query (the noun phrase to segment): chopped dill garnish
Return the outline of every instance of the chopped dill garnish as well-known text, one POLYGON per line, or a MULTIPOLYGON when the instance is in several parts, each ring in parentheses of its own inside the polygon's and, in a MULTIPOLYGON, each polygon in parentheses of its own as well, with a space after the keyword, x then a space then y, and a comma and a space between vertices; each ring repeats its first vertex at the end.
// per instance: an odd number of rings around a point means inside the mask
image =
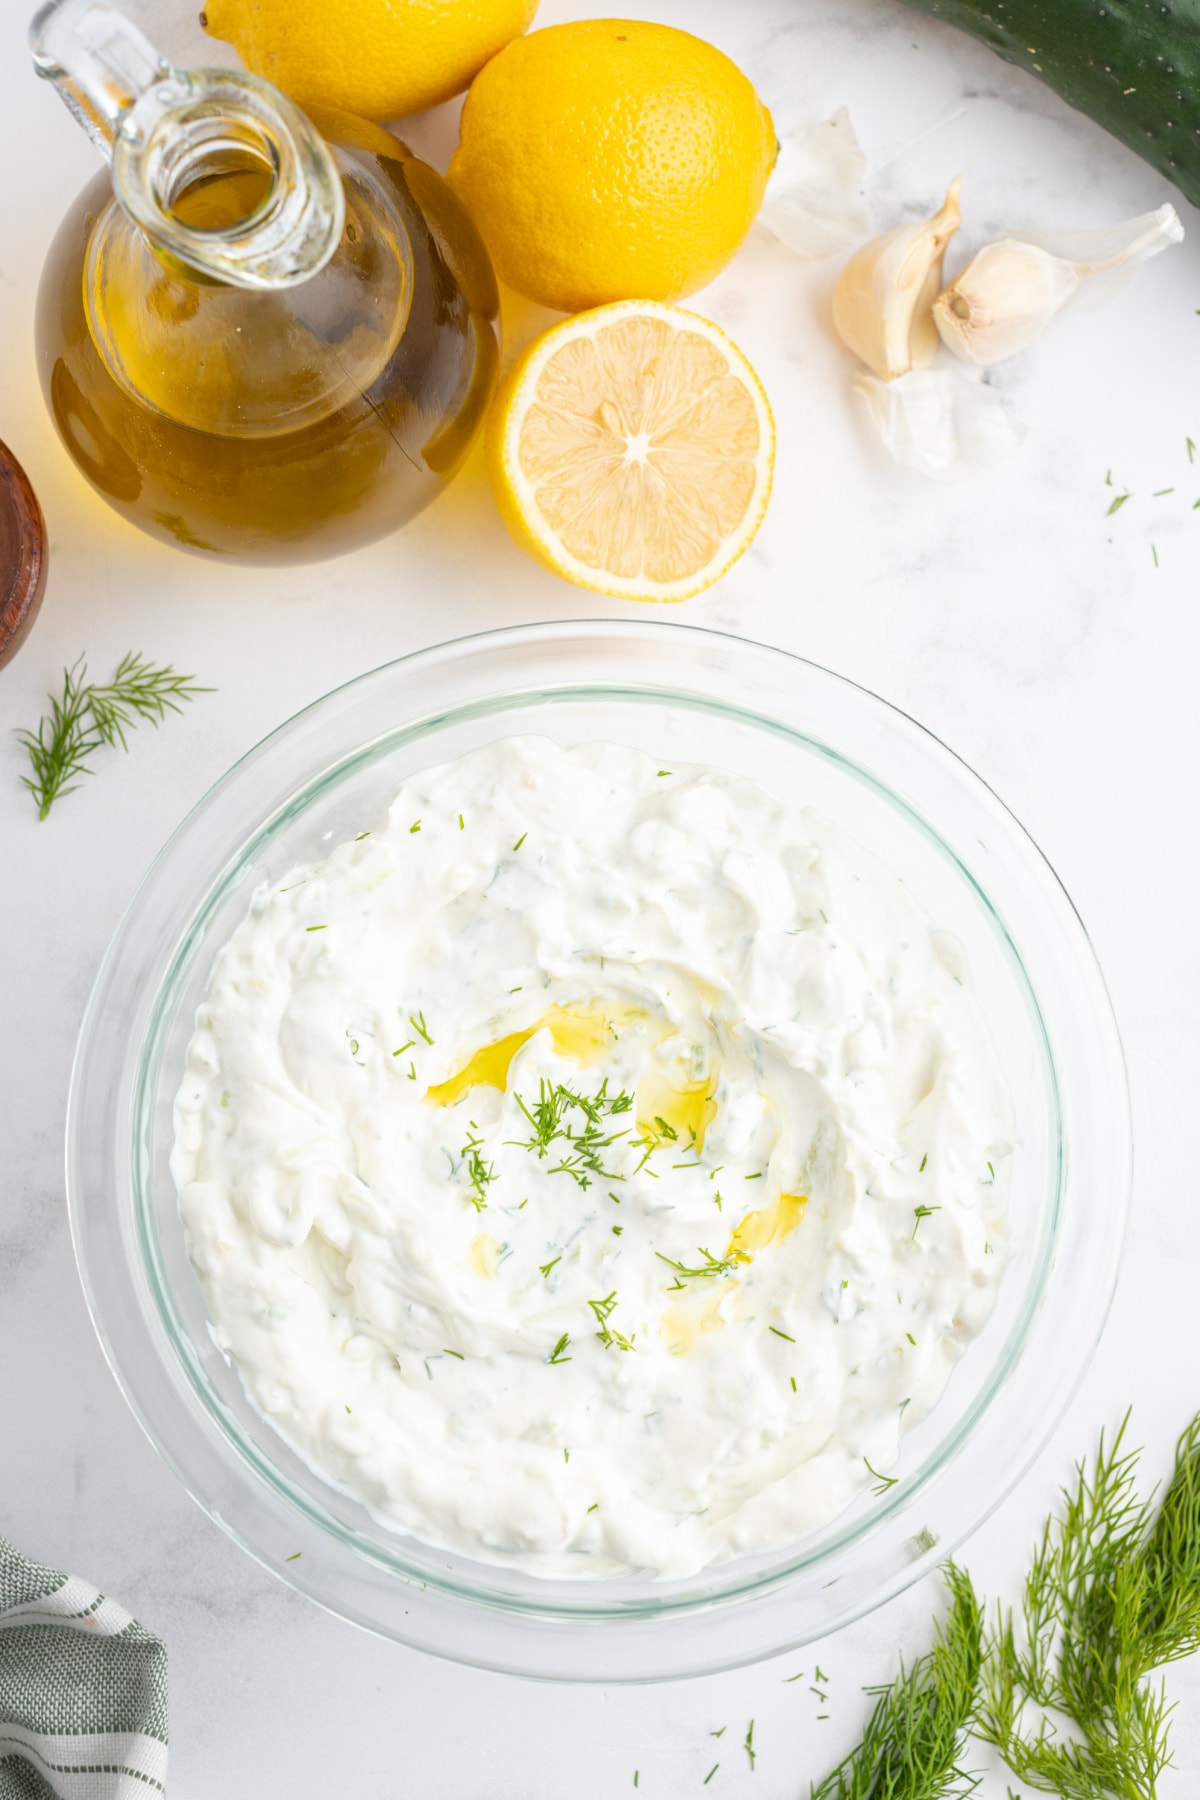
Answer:
POLYGON ((422 822, 419 817, 409 828, 409 833, 414 834, 420 831, 422 822))
POLYGON ((678 1141, 678 1132, 667 1122, 661 1116, 655 1115, 654 1122, 658 1129, 660 1136, 670 1141, 678 1141))
POLYGON ((463 814, 460 812, 458 815, 458 822, 460 831, 464 830, 465 826, 463 814))
POLYGON ((769 1331, 784 1340, 794 1344, 796 1342, 795 1338, 772 1325, 768 1327, 769 1331))
POLYGON ((567 1084, 541 1079, 538 1100, 531 1105, 518 1094, 515 1102, 531 1126, 534 1135, 524 1140, 507 1140, 544 1160, 554 1145, 561 1142, 567 1147, 547 1172, 567 1174, 585 1191, 596 1177, 611 1180, 625 1179, 619 1171, 606 1167, 603 1152, 629 1135, 626 1129, 605 1134, 600 1122, 629 1112, 633 1104, 632 1096, 624 1092, 609 1096, 607 1077, 595 1095, 590 1098, 567 1084), (578 1111, 584 1119, 582 1130, 574 1129, 570 1116, 578 1111))
POLYGON ((927 1165, 928 1157, 927 1151, 923 1156, 918 1171, 920 1173, 924 1172, 927 1165))
POLYGON ((864 1455, 863 1460, 869 1472, 879 1484, 871 1490, 876 1495, 880 1495, 888 1491, 892 1485, 897 1485, 899 1478, 883 1475, 872 1466, 869 1460, 864 1455))
POLYGON ((549 1274, 561 1259, 561 1253, 550 1261, 543 1265, 539 1265, 540 1272, 544 1278, 548 1278, 549 1274))
POLYGON ((589 1300, 588 1304, 596 1318, 599 1329, 595 1334, 606 1348, 616 1347, 623 1351, 631 1351, 635 1349, 634 1338, 611 1328, 607 1322, 618 1304, 615 1290, 601 1300, 589 1300))
POLYGON ((414 1046, 416 1039, 410 1039, 391 1053, 393 1058, 398 1057, 414 1046))
POLYGON ((299 1559, 302 1553, 298 1551, 285 1558, 285 1561, 291 1562, 290 1561, 299 1559))
POLYGON ((1174 493, 1174 487, 1169 487, 1166 489, 1154 491, 1151 497, 1163 497, 1174 493))
POLYGON ((316 924, 305 928, 306 932, 317 932, 327 929, 327 924, 316 924))
POLYGON ((920 1203, 914 1209, 914 1227, 909 1241, 915 1241, 919 1226, 923 1219, 932 1216, 936 1211, 941 1210, 941 1206, 928 1206, 920 1203))
POLYGON ((704 1779, 702 1785, 708 1785, 712 1778, 720 1767, 719 1762, 714 1764, 704 1779))
POLYGON ((1157 550, 1155 545, 1151 544, 1151 548, 1154 565, 1155 567, 1159 567, 1159 560, 1157 550))
POLYGON ((754 1771, 756 1755, 753 1745, 754 1719, 751 1718, 743 1745, 749 1759, 751 1772, 754 1771))
POLYGON ((357 835, 354 841, 358 842, 362 841, 372 835, 370 831, 368 830, 357 835))
POLYGON ((128 749, 127 732, 144 720, 159 726, 169 712, 181 713, 183 703, 213 689, 197 685, 191 676, 178 674, 171 665, 154 666, 138 653, 127 653, 120 661, 110 684, 92 684, 86 680, 86 660, 81 656, 65 671, 61 698, 50 696, 51 712, 40 719, 36 731, 22 730, 15 734, 31 760, 32 774, 20 778, 37 803, 39 819, 44 820, 57 800, 78 788, 78 778, 92 773, 90 758, 103 747, 128 749))
POLYGON ((487 1188, 495 1178, 495 1164, 485 1163, 480 1152, 484 1139, 472 1134, 463 1145, 460 1154, 466 1168, 472 1191, 467 1197, 475 1207, 477 1212, 482 1211, 487 1204, 486 1193, 487 1188))
POLYGON ((716 1738, 721 1738, 728 1727, 723 1726, 717 1730, 713 1730, 708 1734, 716 1738))
POLYGON ((564 1332, 546 1361, 550 1364, 560 1363, 572 1360, 572 1358, 563 1354, 570 1342, 569 1334, 564 1332))
POLYGON ((564 1446, 563 1451, 564 1463, 569 1464, 570 1456, 569 1450, 564 1446))
POLYGON ((1108 508, 1105 516, 1110 516, 1116 513, 1131 497, 1129 491, 1124 491, 1114 497, 1108 508))
POLYGON ((443 1353, 461 1360, 465 1360, 463 1353, 448 1347, 443 1347, 443 1353))
POLYGON ((790 1381, 793 1392, 797 1392, 797 1384, 794 1376, 790 1376, 790 1381))
POLYGON ((659 769, 657 772, 657 777, 660 778, 671 775, 672 771, 667 769, 659 769))
POLYGON ((758 1171, 747 1175, 743 1177, 746 1181, 763 1178, 763 1171, 758 1171))
POLYGON ((414 1015, 408 1015, 408 1023, 428 1045, 432 1046, 434 1041, 426 1026, 423 1010, 414 1015))
POLYGON ((1189 464, 1194 462, 1195 449, 1196 447, 1192 439, 1188 436, 1185 440, 1189 464))
POLYGON ((829 1678, 820 1668, 818 1664, 814 1670, 814 1674, 815 1680, 824 1685, 828 1685, 829 1678))
POLYGON ((599 1508, 599 1503, 593 1503, 587 1510, 588 1515, 599 1508))
POLYGON ((804 1672, 802 1671, 790 1677, 784 1679, 784 1683, 785 1685, 793 1683, 804 1678, 804 1672))
POLYGON ((687 1266, 656 1251, 655 1255, 685 1279, 726 1275, 740 1263, 748 1260, 743 1254, 735 1252, 724 1258, 716 1258, 703 1246, 698 1246, 698 1253, 705 1260, 699 1266, 687 1266))
POLYGON ((415 1082, 417 1078, 415 1063, 410 1060, 410 1065, 407 1078, 415 1082))
POLYGON ((910 1345, 916 1348, 916 1342, 915 1338, 910 1332, 906 1332, 905 1335, 910 1345))
POLYGON ((527 831, 522 833, 513 845, 513 853, 517 852, 526 840, 528 834, 527 831))

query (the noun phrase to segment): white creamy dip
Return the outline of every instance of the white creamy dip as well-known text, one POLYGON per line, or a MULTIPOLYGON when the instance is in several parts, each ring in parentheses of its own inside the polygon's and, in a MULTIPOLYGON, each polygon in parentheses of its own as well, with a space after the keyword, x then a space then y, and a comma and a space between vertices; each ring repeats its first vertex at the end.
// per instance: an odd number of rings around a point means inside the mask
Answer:
POLYGON ((926 1415, 991 1308, 1004 1260, 1004 1199, 1011 1127, 1007 1091, 956 940, 939 930, 893 873, 822 818, 713 768, 660 768, 631 748, 504 740, 406 781, 384 821, 260 894, 214 967, 177 1101, 173 1165, 188 1242, 221 1347, 233 1358, 253 1401, 309 1463, 392 1526, 432 1543, 547 1574, 690 1573, 720 1559, 780 1545, 826 1521, 895 1462, 901 1431, 926 1415))

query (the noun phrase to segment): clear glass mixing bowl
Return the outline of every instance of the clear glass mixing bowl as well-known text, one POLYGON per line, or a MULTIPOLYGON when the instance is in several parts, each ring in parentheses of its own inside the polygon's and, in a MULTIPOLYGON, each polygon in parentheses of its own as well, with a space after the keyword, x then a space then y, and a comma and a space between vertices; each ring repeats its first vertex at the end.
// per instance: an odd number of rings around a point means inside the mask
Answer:
POLYGON ((991 790, 933 736, 878 698, 820 668, 773 649, 673 623, 544 624, 485 634, 404 657, 328 695, 273 733, 219 782, 170 839, 133 899, 99 973, 77 1049, 68 1123, 68 1195, 77 1258, 95 1325, 121 1387, 154 1444, 203 1508, 266 1567, 341 1616, 433 1653, 517 1674, 613 1682, 685 1676, 734 1666, 814 1640, 882 1602, 946 1556, 996 1506, 1038 1453, 1076 1388, 1101 1331, 1117 1275, 1129 1202, 1131 1152, 1127 1079, 1110 1003, 1085 931, 1050 866, 991 790), (550 1581, 436 1549, 390 1531, 301 1462, 247 1400, 236 1372, 211 1340, 203 1298, 187 1258, 169 1166, 174 1099, 195 1014, 214 959, 261 885, 373 823, 403 776, 518 731, 636 744, 661 762, 717 764, 818 808, 885 860, 934 917, 963 941, 1011 1089, 1018 1128, 1010 1194, 1014 1249, 991 1321, 963 1358, 933 1414, 905 1437, 894 1487, 862 1497, 823 1529, 780 1550, 720 1565, 685 1580, 550 1581))

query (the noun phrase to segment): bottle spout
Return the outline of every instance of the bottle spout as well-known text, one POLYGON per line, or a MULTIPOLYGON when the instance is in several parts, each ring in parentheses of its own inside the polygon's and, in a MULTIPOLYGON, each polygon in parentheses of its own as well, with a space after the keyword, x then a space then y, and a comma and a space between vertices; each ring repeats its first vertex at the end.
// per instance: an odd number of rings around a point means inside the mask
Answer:
POLYGON ((341 180, 331 152, 305 115, 280 91, 255 75, 219 68, 183 71, 172 68, 131 20, 102 0, 46 0, 32 21, 29 37, 36 71, 55 86, 74 117, 111 164, 116 196, 158 251, 204 278, 256 290, 294 286, 318 272, 333 256, 344 228, 345 206, 341 180), (179 208, 185 194, 209 178, 250 167, 263 171, 262 195, 246 217, 218 227, 198 228, 179 208))

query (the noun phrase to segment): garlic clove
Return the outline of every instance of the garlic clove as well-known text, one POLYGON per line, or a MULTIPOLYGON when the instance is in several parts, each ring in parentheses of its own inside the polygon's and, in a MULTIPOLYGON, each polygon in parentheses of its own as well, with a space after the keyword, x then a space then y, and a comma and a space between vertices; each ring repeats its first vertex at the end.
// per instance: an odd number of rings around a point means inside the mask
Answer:
POLYGON ((890 455, 899 463, 935 480, 953 481, 1005 460, 1019 448, 1028 430, 995 389, 953 368, 913 371, 888 381, 863 372, 854 387, 890 455))
POLYGON ((1079 277, 1073 264, 1029 243, 1011 239, 987 244, 936 300, 933 307, 934 322, 941 339, 954 354, 977 365, 988 365, 1018 352, 1039 335, 1078 289, 1079 277))
POLYGON ((842 340, 879 376, 891 380, 930 360, 938 342, 931 307, 941 285, 945 248, 961 221, 958 200, 961 177, 951 182, 944 205, 934 217, 886 233, 861 248, 842 270, 833 293, 833 321, 842 340))
POLYGON ((843 107, 823 122, 806 127, 783 137, 758 217, 760 223, 798 256, 817 257, 848 249, 871 231, 870 217, 861 193, 866 174, 866 160, 847 112, 843 107))
POLYGON ((979 365, 988 365, 1015 353, 1033 341, 1067 305, 1096 306, 1108 300, 1141 263, 1184 237, 1183 227, 1173 206, 1168 205, 1115 226, 1077 232, 1022 232, 985 246, 935 301, 933 315, 940 337, 957 356, 979 365))

